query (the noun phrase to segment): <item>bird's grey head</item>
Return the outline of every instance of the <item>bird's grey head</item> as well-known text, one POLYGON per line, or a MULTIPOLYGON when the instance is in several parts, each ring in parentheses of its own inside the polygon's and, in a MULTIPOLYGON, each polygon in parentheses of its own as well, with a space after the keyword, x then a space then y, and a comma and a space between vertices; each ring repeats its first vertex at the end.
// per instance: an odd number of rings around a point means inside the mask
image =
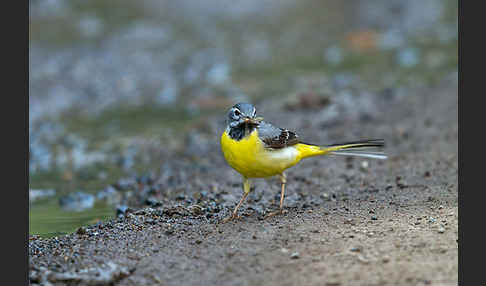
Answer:
POLYGON ((259 122, 255 121, 256 117, 256 109, 252 104, 246 103, 237 103, 229 110, 228 114, 229 126, 232 128, 246 123, 253 124, 259 124, 257 123, 259 122))

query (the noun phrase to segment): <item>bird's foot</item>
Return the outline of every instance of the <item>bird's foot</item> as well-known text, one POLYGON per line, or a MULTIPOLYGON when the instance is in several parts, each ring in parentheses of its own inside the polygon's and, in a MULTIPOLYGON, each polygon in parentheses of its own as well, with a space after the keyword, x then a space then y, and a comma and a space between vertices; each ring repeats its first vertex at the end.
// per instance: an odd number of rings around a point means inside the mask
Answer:
POLYGON ((240 216, 239 216, 235 213, 232 214, 232 215, 222 220, 222 223, 227 223, 227 222, 241 218, 240 216))
POLYGON ((279 209, 281 210, 278 210, 274 212, 270 213, 263 218, 265 219, 275 216, 275 215, 284 214, 288 213, 288 211, 283 209, 279 209))

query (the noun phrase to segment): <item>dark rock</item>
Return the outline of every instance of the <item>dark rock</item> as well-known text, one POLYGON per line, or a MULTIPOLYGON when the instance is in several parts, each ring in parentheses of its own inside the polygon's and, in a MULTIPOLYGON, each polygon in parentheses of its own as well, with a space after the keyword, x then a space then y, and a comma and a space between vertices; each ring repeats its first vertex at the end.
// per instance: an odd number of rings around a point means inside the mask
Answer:
POLYGON ((86 228, 82 227, 81 227, 75 232, 79 235, 83 235, 87 233, 86 228))
POLYGON ((149 197, 149 198, 146 199, 145 204, 151 207, 158 207, 162 206, 162 202, 159 201, 154 198, 149 197))
POLYGON ((127 213, 128 213, 130 209, 125 205, 118 205, 116 209, 116 213, 117 217, 123 216, 127 213))

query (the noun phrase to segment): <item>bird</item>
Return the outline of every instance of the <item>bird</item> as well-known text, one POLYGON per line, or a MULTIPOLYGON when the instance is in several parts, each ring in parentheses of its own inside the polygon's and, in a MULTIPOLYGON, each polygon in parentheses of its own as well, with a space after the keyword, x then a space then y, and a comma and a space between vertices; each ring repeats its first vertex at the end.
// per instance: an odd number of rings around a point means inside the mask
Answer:
POLYGON ((336 155, 359 156, 378 159, 388 158, 384 151, 385 144, 384 139, 369 139, 350 142, 326 145, 318 145, 303 142, 296 133, 284 128, 277 127, 268 122, 263 121, 263 117, 256 116, 256 109, 252 104, 240 102, 231 107, 227 114, 226 127, 220 138, 221 150, 227 163, 243 177, 243 195, 230 216, 222 221, 226 222, 239 218, 238 211, 251 190, 251 180, 257 178, 265 178, 279 175, 281 184, 280 207, 278 211, 270 213, 266 218, 283 213, 283 207, 287 177, 285 171, 299 163, 302 159, 311 157, 331 154, 336 155))

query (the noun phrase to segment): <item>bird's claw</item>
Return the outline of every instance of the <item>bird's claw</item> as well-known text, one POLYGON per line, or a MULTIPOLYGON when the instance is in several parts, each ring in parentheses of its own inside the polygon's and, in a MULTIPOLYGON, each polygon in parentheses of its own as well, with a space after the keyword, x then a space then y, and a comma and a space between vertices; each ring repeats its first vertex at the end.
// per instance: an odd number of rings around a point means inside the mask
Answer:
POLYGON ((276 215, 283 214, 285 214, 289 211, 281 209, 279 210, 278 210, 274 212, 270 213, 263 218, 266 219, 272 217, 276 215))
POLYGON ((227 222, 241 218, 241 217, 236 214, 232 214, 232 215, 224 219, 223 219, 222 223, 227 223, 227 222))

